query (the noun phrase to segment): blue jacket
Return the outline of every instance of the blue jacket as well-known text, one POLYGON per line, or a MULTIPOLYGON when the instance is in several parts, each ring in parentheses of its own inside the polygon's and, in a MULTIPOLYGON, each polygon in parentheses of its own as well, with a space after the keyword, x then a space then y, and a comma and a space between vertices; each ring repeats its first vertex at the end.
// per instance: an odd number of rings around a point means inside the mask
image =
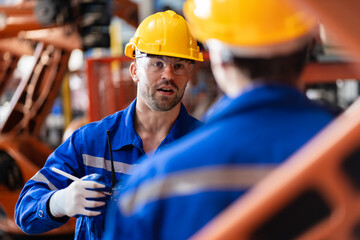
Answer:
POLYGON ((134 167, 132 173, 120 194, 117 204, 113 204, 106 219, 105 239, 187 239, 230 204, 275 167, 286 159, 333 119, 332 115, 308 99, 296 89, 283 86, 261 86, 248 91, 237 98, 232 100, 227 98, 217 104, 205 125, 180 140, 165 151, 142 161, 141 165, 134 167))
MULTIPOLYGON (((59 219, 53 219, 49 213, 48 206, 49 199, 56 190, 66 188, 72 181, 58 174, 51 171, 51 167, 55 167, 80 178, 93 173, 101 174, 104 180, 104 184, 111 186, 111 167, 109 147, 107 143, 107 136, 106 131, 110 130, 110 138, 117 181, 121 183, 127 175, 129 169, 144 152, 141 139, 135 130, 133 124, 133 118, 135 111, 135 107, 136 99, 126 109, 107 117, 100 121, 91 123, 84 126, 77 130, 49 156, 43 168, 32 177, 25 185, 19 197, 15 210, 15 219, 17 224, 25 233, 32 234, 37 234, 49 231, 60 226, 66 222, 70 218, 66 217, 59 219)), ((155 152, 158 152, 167 145, 201 125, 199 121, 189 115, 182 104, 179 115, 170 132, 155 152)), ((100 239, 103 232, 103 215, 95 217, 88 217, 82 216, 78 217, 76 226, 75 239, 100 239)))

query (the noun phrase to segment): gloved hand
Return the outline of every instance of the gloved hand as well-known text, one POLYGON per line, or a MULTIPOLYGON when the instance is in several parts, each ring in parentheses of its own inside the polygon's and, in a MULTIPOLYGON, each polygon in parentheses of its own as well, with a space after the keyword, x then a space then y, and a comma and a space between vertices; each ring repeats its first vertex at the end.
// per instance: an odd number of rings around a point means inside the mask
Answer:
POLYGON ((51 214, 55 217, 72 216, 78 215, 91 216, 96 216, 101 214, 101 208, 105 208, 106 201, 110 198, 111 187, 104 184, 98 181, 102 176, 98 174, 91 174, 83 177, 81 181, 75 181, 70 184, 67 188, 63 189, 57 191, 51 196, 49 204, 51 214))

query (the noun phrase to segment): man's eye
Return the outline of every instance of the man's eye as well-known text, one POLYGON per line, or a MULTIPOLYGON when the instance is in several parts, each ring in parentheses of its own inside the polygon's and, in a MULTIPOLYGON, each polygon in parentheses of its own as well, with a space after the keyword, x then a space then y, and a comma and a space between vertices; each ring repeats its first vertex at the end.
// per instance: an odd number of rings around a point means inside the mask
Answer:
POLYGON ((185 67, 186 66, 182 63, 176 63, 173 65, 174 69, 184 69, 185 67))
POLYGON ((155 67, 162 69, 164 67, 164 63, 160 61, 156 61, 158 62, 154 62, 153 65, 155 67))

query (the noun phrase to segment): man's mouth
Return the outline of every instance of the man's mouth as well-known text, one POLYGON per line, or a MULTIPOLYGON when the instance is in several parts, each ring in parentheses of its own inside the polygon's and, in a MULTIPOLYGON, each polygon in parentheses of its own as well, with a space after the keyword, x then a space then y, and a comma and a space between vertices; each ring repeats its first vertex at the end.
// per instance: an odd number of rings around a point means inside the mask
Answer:
POLYGON ((170 88, 160 88, 156 90, 166 93, 171 93, 174 91, 170 88))

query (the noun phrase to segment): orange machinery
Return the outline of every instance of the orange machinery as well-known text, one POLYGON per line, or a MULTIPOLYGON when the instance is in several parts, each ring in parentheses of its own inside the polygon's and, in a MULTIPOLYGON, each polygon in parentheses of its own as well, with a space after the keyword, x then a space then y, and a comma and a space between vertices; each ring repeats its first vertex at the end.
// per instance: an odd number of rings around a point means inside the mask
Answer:
MULTIPOLYGON (((67 63, 70 56, 70 51, 57 48, 52 45, 45 44, 40 42, 36 44, 36 48, 34 49, 35 63, 32 71, 29 76, 22 78, 18 86, 10 103, 10 112, 6 119, 1 126, 0 147, 0 160, 4 173, 3 178, 6 184, 2 183, 0 186, 0 206, 4 214, 0 219, 0 230, 13 235, 17 235, 22 234, 21 230, 14 224, 14 209, 17 199, 25 181, 31 178, 43 165, 47 157, 52 151, 50 147, 40 141, 38 137, 42 124, 51 108, 60 87, 62 79, 67 69, 67 63)), ((61 228, 55 230, 49 235, 67 234, 71 234, 75 228, 73 220, 61 228)), ((5 73, 2 82, 5 83, 10 77, 11 71, 5 73)), ((17 57, 5 57, 5 59, 13 59, 9 65, 14 65, 17 57)), ((2 52, 2 56, 12 56, 11 52, 2 52)))

